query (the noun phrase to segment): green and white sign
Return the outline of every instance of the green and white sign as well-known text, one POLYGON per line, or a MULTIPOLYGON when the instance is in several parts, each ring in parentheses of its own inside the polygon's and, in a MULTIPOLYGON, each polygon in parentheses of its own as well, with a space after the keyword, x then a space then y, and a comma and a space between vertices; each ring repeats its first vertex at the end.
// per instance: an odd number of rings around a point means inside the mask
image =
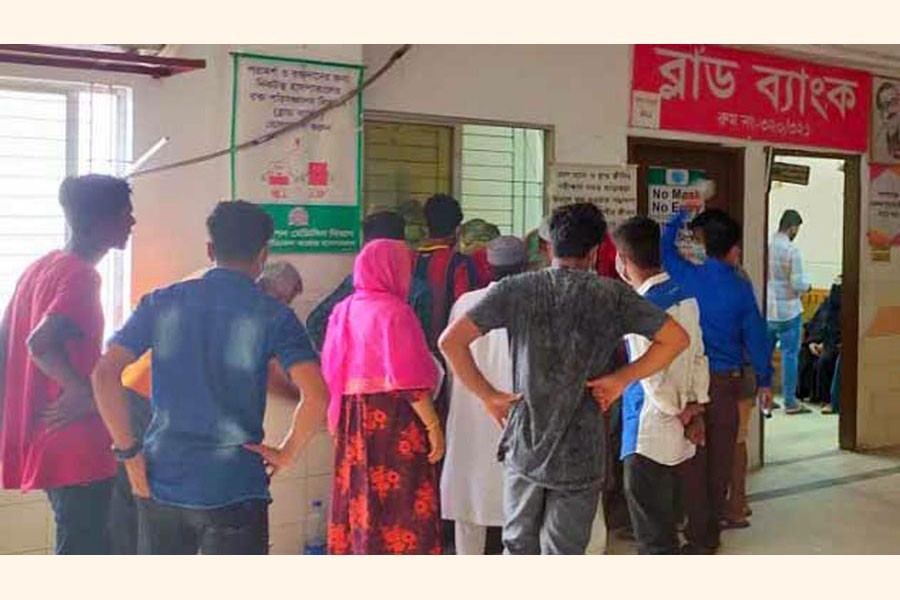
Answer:
POLYGON ((363 66, 239 53, 234 55, 231 145, 231 198, 259 203, 274 219, 276 230, 270 249, 276 253, 329 253, 358 251, 360 241, 361 139, 362 132, 361 100, 358 96, 298 129, 259 145, 236 152, 235 147, 247 141, 283 128, 350 92, 361 83, 363 66))
POLYGON ((648 172, 648 216, 661 224, 666 223, 673 215, 679 211, 683 202, 687 199, 695 198, 702 199, 702 183, 705 179, 705 172, 701 170, 689 169, 673 169, 661 167, 649 167, 648 172))
POLYGON ((357 206, 334 206, 263 204, 262 206, 273 218, 275 225, 275 232, 269 250, 274 253, 299 253, 308 252, 332 253, 355 252, 360 246, 360 232, 357 206))

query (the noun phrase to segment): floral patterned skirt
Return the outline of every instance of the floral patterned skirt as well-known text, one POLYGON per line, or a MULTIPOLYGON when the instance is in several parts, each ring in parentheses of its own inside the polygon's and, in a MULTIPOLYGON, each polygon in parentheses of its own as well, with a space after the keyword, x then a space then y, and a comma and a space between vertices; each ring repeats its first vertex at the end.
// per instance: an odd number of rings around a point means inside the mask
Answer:
POLYGON ((336 439, 334 479, 331 500, 331 512, 328 534, 329 554, 442 554, 437 469, 426 460, 429 450, 426 430, 410 405, 428 396, 426 391, 402 391, 388 393, 344 396, 336 439))

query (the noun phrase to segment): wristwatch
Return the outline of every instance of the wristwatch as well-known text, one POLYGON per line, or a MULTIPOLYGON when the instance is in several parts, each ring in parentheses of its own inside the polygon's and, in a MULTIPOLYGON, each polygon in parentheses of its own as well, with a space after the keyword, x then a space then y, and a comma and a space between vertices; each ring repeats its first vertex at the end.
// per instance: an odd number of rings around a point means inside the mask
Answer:
POLYGON ((142 450, 142 443, 136 440, 130 448, 122 450, 118 449, 114 444, 111 448, 115 459, 119 462, 123 462, 131 459, 138 455, 142 450))

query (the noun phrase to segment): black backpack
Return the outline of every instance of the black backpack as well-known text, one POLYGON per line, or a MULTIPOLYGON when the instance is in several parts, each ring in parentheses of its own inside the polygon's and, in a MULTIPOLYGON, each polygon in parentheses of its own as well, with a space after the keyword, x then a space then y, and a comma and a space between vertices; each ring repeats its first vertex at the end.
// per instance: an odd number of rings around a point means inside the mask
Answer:
MULTIPOLYGON (((433 351, 437 346, 437 339, 448 323, 450 311, 454 300, 454 275, 461 264, 465 265, 467 275, 469 290, 478 289, 478 272, 474 261, 470 256, 462 254, 454 250, 444 277, 444 302, 437 313, 432 311, 430 323, 422 323, 429 346, 433 351)), ((413 279, 423 283, 422 287, 423 291, 419 300, 433 306, 434 301, 428 276, 429 268, 432 257, 432 251, 425 251, 418 254, 413 275, 413 279)))

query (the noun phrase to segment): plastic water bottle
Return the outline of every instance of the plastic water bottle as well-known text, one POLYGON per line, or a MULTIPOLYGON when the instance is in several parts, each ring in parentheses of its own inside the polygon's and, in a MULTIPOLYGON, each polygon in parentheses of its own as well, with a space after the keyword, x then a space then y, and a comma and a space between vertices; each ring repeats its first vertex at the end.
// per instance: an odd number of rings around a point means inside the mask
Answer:
POLYGON ((303 553, 309 555, 322 555, 327 554, 326 518, 323 503, 319 500, 314 500, 306 517, 306 540, 303 553))

